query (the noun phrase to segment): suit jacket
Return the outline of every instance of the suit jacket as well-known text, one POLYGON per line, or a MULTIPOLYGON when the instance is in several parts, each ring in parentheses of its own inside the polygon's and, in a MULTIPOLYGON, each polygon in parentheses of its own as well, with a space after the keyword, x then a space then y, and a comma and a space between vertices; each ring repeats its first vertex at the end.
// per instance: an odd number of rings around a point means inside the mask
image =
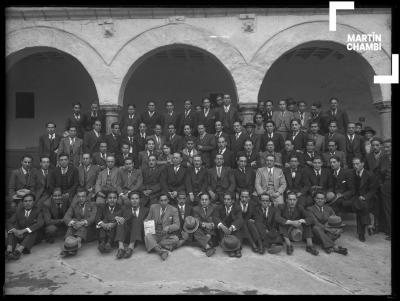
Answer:
MULTIPOLYGON (((234 153, 232 151, 227 148, 226 148, 223 154, 224 161, 223 166, 234 168, 236 164, 235 159, 234 153)), ((213 168, 215 166, 215 162, 214 160, 216 156, 219 152, 218 148, 217 150, 215 150, 213 155, 212 157, 213 161, 212 164, 213 168)))
POLYGON ((117 135, 114 138, 113 134, 109 133, 111 134, 105 135, 104 140, 106 143, 107 141, 107 150, 115 155, 119 154, 120 153, 121 141, 121 136, 117 135))
POLYGON ((379 182, 382 186, 381 185, 381 190, 382 194, 392 195, 391 194, 391 181, 392 175, 391 171, 392 167, 392 162, 388 155, 386 154, 382 156, 382 157, 379 161, 378 165, 376 169, 376 174, 378 178, 379 182))
POLYGON ((229 150, 230 148, 230 135, 224 132, 216 133, 214 130, 215 134, 214 132, 213 134, 215 138, 215 143, 218 148, 218 138, 220 137, 224 137, 226 142, 227 142, 227 146, 226 146, 229 150))
POLYGON ((239 113, 236 107, 232 104, 231 103, 228 111, 226 114, 225 111, 224 106, 219 107, 221 108, 216 109, 216 114, 217 120, 221 121, 223 126, 224 126, 224 131, 229 134, 233 134, 233 123, 236 121, 240 121, 240 118, 239 113))
POLYGON ((254 148, 252 149, 257 153, 259 153, 261 148, 261 135, 253 133, 251 136, 247 133, 246 132, 247 139, 251 140, 253 143, 254 148))
POLYGON ((304 152, 306 147, 307 136, 308 135, 301 131, 299 131, 299 132, 294 138, 293 133, 290 133, 287 138, 291 140, 294 146, 295 151, 296 150, 300 150, 304 152))
POLYGON ((148 135, 146 133, 144 139, 141 135, 141 133, 136 133, 138 134, 134 134, 134 140, 137 147, 137 152, 144 151, 145 149, 145 143, 146 145, 148 135))
POLYGON ((305 172, 305 178, 309 185, 310 189, 314 186, 321 186, 325 192, 332 191, 333 184, 332 181, 332 175, 330 171, 326 169, 322 168, 321 169, 321 174, 319 183, 316 175, 314 169, 306 169, 305 172))
POLYGON ((236 231, 240 230, 244 223, 241 208, 238 204, 233 204, 230 211, 228 215, 226 213, 226 206, 224 205, 219 206, 217 210, 218 210, 219 215, 220 219, 220 222, 229 228, 231 225, 235 225, 236 231))
POLYGON ((257 206, 250 202, 248 202, 246 212, 243 211, 242 205, 239 200, 239 202, 237 202, 237 205, 241 210, 243 221, 246 223, 249 219, 253 219, 255 221, 258 215, 258 206, 257 206))
POLYGON ((334 211, 330 206, 326 205, 323 205, 322 207, 322 211, 318 205, 315 204, 307 208, 314 220, 314 223, 318 225, 323 225, 327 223, 329 217, 336 214, 335 213, 334 211))
POLYGON ((296 155, 297 156, 300 163, 300 166, 304 166, 303 156, 303 152, 300 150, 295 150, 288 152, 285 150, 284 149, 281 153, 282 157, 282 165, 285 166, 285 164, 290 162, 290 158, 292 155, 296 155))
POLYGON ((31 169, 29 175, 28 179, 27 180, 22 170, 22 168, 19 168, 12 171, 10 176, 9 185, 9 195, 10 197, 14 195, 18 190, 25 188, 31 190, 32 190, 33 193, 36 189, 37 184, 36 183, 36 179, 35 175, 36 171, 33 169, 31 169))
POLYGON ((325 134, 325 151, 328 151, 328 143, 331 139, 332 140, 336 141, 337 146, 337 150, 345 152, 346 150, 346 141, 344 135, 341 134, 337 132, 335 133, 334 133, 332 137, 329 137, 329 134, 325 134))
POLYGON ((384 156, 383 152, 381 152, 380 156, 377 158, 375 158, 375 156, 373 152, 370 153, 365 156, 365 168, 370 171, 371 171, 376 174, 377 171, 376 170, 379 165, 380 162, 384 156))
POLYGON ((91 154, 92 154, 99 151, 99 145, 102 140, 103 142, 104 137, 102 133, 101 132, 98 138, 93 130, 89 130, 91 131, 86 132, 84 136, 83 143, 83 152, 88 152, 91 154))
POLYGON ((166 137, 163 135, 159 136, 159 142, 157 142, 157 140, 155 134, 148 137, 154 139, 155 143, 155 150, 159 150, 158 151, 162 152, 162 148, 163 146, 166 142, 166 137))
POLYGON ((174 111, 173 112, 171 116, 168 112, 165 112, 162 116, 164 128, 163 126, 163 133, 166 137, 168 134, 168 125, 172 123, 175 127, 175 129, 177 129, 179 125, 178 123, 179 121, 179 114, 174 111))
POLYGON ((82 208, 78 202, 74 205, 69 207, 64 217, 64 223, 68 226, 69 223, 73 220, 77 221, 81 221, 85 220, 88 222, 88 226, 92 225, 95 221, 97 213, 97 207, 95 203, 93 202, 88 202, 88 200, 85 204, 83 212, 82 213, 82 208))
POLYGON ((326 111, 326 116, 328 116, 328 121, 329 119, 328 126, 330 121, 334 121, 334 119, 337 123, 338 131, 343 134, 345 131, 346 130, 349 119, 346 111, 344 111, 337 109, 336 116, 334 117, 331 110, 326 111))
POLYGON ((240 151, 243 151, 244 149, 244 143, 247 137, 245 132, 241 132, 241 133, 238 139, 236 139, 236 134, 232 134, 230 137, 230 142, 231 150, 234 154, 236 158, 236 154, 240 151))
POLYGON ((276 131, 284 131, 289 132, 291 128, 290 127, 290 123, 294 116, 292 112, 286 110, 285 112, 284 110, 284 115, 282 118, 282 112, 280 111, 274 111, 273 113, 272 120, 275 124, 275 127, 276 131))
POLYGON ((259 224, 263 225, 266 229, 270 231, 274 229, 277 230, 278 226, 276 220, 276 213, 278 210, 278 208, 271 206, 270 206, 268 210, 268 212, 267 216, 265 216, 265 212, 262 208, 258 207, 256 209, 256 217, 255 221, 256 225, 259 224))
POLYGON ((305 169, 303 168, 298 167, 298 168, 295 174, 295 178, 292 178, 292 171, 290 167, 287 167, 283 169, 283 170, 287 185, 286 191, 288 192, 289 191, 297 193, 300 192, 304 195, 310 190, 309 184, 306 180, 305 169))
POLYGON ((127 111, 126 111, 120 115, 120 119, 119 117, 121 131, 124 133, 126 133, 127 126, 133 126, 135 130, 135 132, 137 131, 139 123, 139 116, 136 112, 131 120, 127 111))
POLYGON ((187 116, 185 116, 185 112, 183 112, 179 115, 178 120, 178 125, 177 132, 179 135, 183 135, 184 134, 183 127, 184 129, 184 125, 189 124, 193 130, 193 134, 197 132, 197 115, 194 109, 192 108, 187 116))
POLYGON ((129 191, 139 191, 143 183, 143 179, 142 172, 140 169, 133 169, 132 173, 130 177, 128 177, 128 170, 124 169, 120 169, 121 179, 121 184, 122 192, 125 193, 129 191))
POLYGON ((177 173, 175 173, 173 165, 168 165, 163 171, 161 177, 161 183, 162 191, 165 193, 169 192, 174 191, 178 192, 182 190, 185 190, 185 186, 186 168, 181 165, 180 166, 177 173))
POLYGON ((208 172, 206 168, 202 167, 200 169, 198 173, 196 175, 195 168, 196 167, 191 167, 187 169, 186 176, 186 182, 185 184, 187 193, 192 193, 196 195, 201 192, 207 192, 208 180, 208 172))
POLYGON ((259 167, 265 167, 266 165, 266 160, 268 155, 274 155, 275 159, 275 166, 281 168, 282 168, 283 164, 282 163, 282 154, 277 152, 271 153, 267 151, 263 152, 260 152, 259 155, 259 167))
MULTIPOLYGON (((261 195, 264 191, 267 191, 268 183, 269 179, 268 172, 268 168, 266 167, 261 167, 263 168, 258 168, 256 173, 255 188, 257 192, 257 194, 261 195)), ((273 174, 272 174, 274 186, 274 192, 278 191, 279 193, 283 194, 287 186, 287 184, 282 169, 274 167, 273 168, 273 174)))
POLYGON ((98 176, 100 172, 101 171, 100 166, 91 164, 89 168, 89 171, 86 172, 86 184, 85 181, 85 167, 82 165, 78 167, 79 181, 79 186, 84 187, 87 189, 92 188, 96 186, 97 175, 98 176))
POLYGON ((244 174, 241 170, 238 169, 234 169, 233 172, 236 185, 236 192, 240 194, 241 190, 248 190, 251 196, 254 190, 254 185, 256 174, 256 170, 251 167, 247 167, 246 166, 244 174))
MULTIPOLYGON (((138 168, 141 168, 142 170, 148 166, 148 162, 149 156, 147 149, 146 151, 140 151, 138 155, 138 168)), ((153 154, 154 155, 155 155, 157 159, 160 153, 160 152, 154 149, 153 154)))
POLYGON ((324 152, 325 148, 325 136, 318 134, 315 135, 315 136, 312 134, 308 134, 308 139, 313 139, 315 142, 315 151, 322 153, 324 152))
POLYGON ((56 203, 51 199, 50 202, 50 206, 43 205, 42 212, 45 226, 58 224, 60 220, 63 222, 63 219, 68 209, 67 203, 63 203, 62 207, 61 208, 61 216, 58 215, 58 207, 56 203))
MULTIPOLYGON (((124 160, 125 159, 123 154, 122 153, 115 156, 115 164, 117 167, 121 167, 125 165, 124 160)), ((131 158, 133 161, 135 168, 138 164, 137 163, 137 159, 135 159, 135 155, 134 154, 128 153, 127 158, 131 158)))
POLYGON ((347 134, 345 136, 346 150, 345 148, 346 156, 348 161, 348 165, 349 165, 353 158, 356 157, 363 157, 365 153, 364 142, 362 137, 358 135, 356 135, 355 133, 352 144, 350 141, 347 134))
POLYGON ((324 135, 327 133, 328 133, 328 127, 330 119, 330 118, 325 112, 321 111, 319 114, 314 116, 315 115, 311 114, 309 123, 309 127, 311 127, 311 123, 313 122, 317 122, 319 126, 319 134, 324 135))
MULTIPOLYGON (((121 183, 122 185, 121 173, 120 169, 116 167, 115 167, 110 170, 111 181, 111 186, 115 189, 116 189, 118 194, 122 193, 121 183)), ((95 187, 95 193, 101 192, 107 183, 108 168, 103 169, 98 175, 95 187)))
POLYGON ((143 181, 141 189, 142 191, 145 190, 151 189, 153 193, 157 193, 162 190, 161 189, 161 170, 159 167, 155 167, 153 171, 148 167, 146 167, 142 169, 142 173, 143 181))
POLYGON ((18 206, 15 213, 11 216, 7 223, 7 231, 14 228, 18 230, 29 228, 33 233, 43 227, 44 223, 43 216, 41 210, 37 206, 33 206, 28 217, 25 217, 25 208, 22 206, 18 206))
POLYGON ((55 138, 51 144, 51 142, 48 134, 44 134, 39 137, 39 158, 44 155, 46 154, 50 156, 50 162, 54 165, 56 165, 57 157, 57 150, 59 146, 59 144, 62 138, 62 136, 58 134, 55 134, 55 138))
POLYGON ((354 197, 363 196, 366 198, 366 202, 370 203, 375 198, 378 186, 378 182, 376 176, 371 172, 365 169, 363 171, 361 178, 359 187, 357 187, 357 181, 356 177, 358 177, 354 168, 351 172, 353 177, 354 188, 353 195, 354 197))
POLYGON ((75 126, 76 127, 77 135, 78 138, 82 139, 83 137, 84 132, 86 123, 86 115, 82 113, 80 114, 80 118, 79 120, 74 117, 74 115, 68 117, 66 121, 64 130, 67 131, 68 131, 71 126, 75 126))
POLYGON ((303 112, 303 119, 301 119, 299 110, 293 113, 294 117, 294 118, 299 119, 301 122, 301 130, 306 131, 307 131, 309 127, 309 123, 311 119, 311 113, 306 111, 307 112, 303 112))
POLYGON ((217 114, 215 110, 210 108, 208 113, 206 117, 203 108, 201 112, 198 113, 197 121, 198 119, 198 124, 202 124, 205 126, 206 130, 207 133, 214 134, 215 132, 215 122, 217 118, 217 114))
POLYGON ((79 138, 75 137, 75 142, 72 147, 70 144, 70 138, 68 137, 64 137, 66 138, 61 139, 58 150, 58 156, 59 158, 60 154, 65 153, 69 155, 70 164, 72 164, 76 167, 78 167, 79 166, 82 154, 83 146, 83 140, 79 138))
MULTIPOLYGON (((347 163, 346 156, 345 152, 341 151, 335 151, 334 156, 340 157, 341 167, 346 169, 348 168, 347 163)), ((332 156, 330 152, 326 152, 322 154, 323 164, 324 167, 330 167, 330 161, 329 161, 332 156)))
POLYGON ((204 210, 201 205, 195 206, 193 209, 193 217, 197 218, 198 219, 200 223, 200 227, 201 227, 201 223, 214 223, 214 229, 209 232, 215 233, 214 230, 217 226, 220 221, 221 221, 219 215, 217 206, 213 204, 209 204, 207 208, 207 214, 205 214, 204 210))
POLYGON ((187 163, 190 163, 193 167, 193 158, 194 156, 199 154, 199 152, 194 148, 190 154, 187 148, 184 148, 182 151, 183 158, 182 163, 184 166, 188 166, 187 163))
POLYGON ((158 111, 154 111, 153 115, 150 117, 149 113, 147 110, 141 114, 139 120, 139 124, 142 122, 146 124, 147 128, 146 132, 148 136, 154 134, 154 130, 153 132, 154 126, 157 124, 161 124, 159 125, 163 126, 163 120, 162 116, 158 111))
POLYGON ((206 133, 202 139, 199 135, 199 137, 197 137, 196 142, 197 150, 199 145, 201 145, 203 150, 199 150, 200 154, 201 154, 203 163, 207 166, 211 166, 211 154, 212 152, 216 147, 214 136, 211 134, 206 133))
POLYGON ((181 206, 177 206, 177 208, 179 216, 180 226, 180 230, 183 230, 183 227, 185 219, 188 216, 193 216, 193 207, 191 205, 187 204, 185 204, 184 211, 185 212, 181 212, 180 207, 181 206))
POLYGON ((307 162, 311 162, 312 163, 314 157, 321 157, 321 154, 319 152, 315 151, 312 153, 311 154, 306 151, 304 151, 304 153, 302 155, 303 159, 302 161, 304 162, 304 166, 309 168, 313 168, 312 164, 310 165, 307 164, 307 162))
POLYGON ((61 167, 57 167, 51 172, 50 177, 50 190, 53 191, 55 187, 61 187, 62 193, 69 193, 70 197, 74 196, 76 192, 76 190, 79 184, 79 176, 78 169, 71 165, 69 165, 68 168, 66 175, 65 174, 66 180, 65 185, 62 185, 63 181, 62 180, 62 176, 61 167))
POLYGON ((100 120, 102 125, 101 132, 103 135, 106 131, 106 128, 105 117, 104 113, 100 110, 98 110, 97 113, 97 117, 92 116, 92 112, 90 111, 85 114, 85 129, 86 131, 90 131, 93 129, 93 125, 95 121, 96 120, 100 120))
MULTIPOLYGON (((139 213, 138 217, 135 218, 140 221, 139 223, 142 229, 143 228, 144 228, 143 222, 148 215, 149 211, 149 208, 141 206, 139 206, 139 213)), ((132 208, 130 205, 126 205, 122 207, 122 211, 123 217, 127 223, 133 219, 133 215, 132 208)))
POLYGON ((52 192, 51 193, 50 186, 50 179, 53 168, 49 168, 47 176, 44 175, 42 170, 41 168, 39 169, 34 170, 34 175, 35 179, 34 181, 36 185, 35 193, 36 197, 36 200, 40 199, 43 196, 50 196, 52 192))
MULTIPOLYGON (((176 134, 174 136, 171 141, 171 138, 168 134, 167 138, 167 142, 171 145, 171 153, 173 153, 182 150, 186 145, 184 141, 183 137, 176 134)), ((194 136, 193 138, 195 138, 194 136)))
POLYGON ((261 136, 261 143, 260 148, 262 152, 266 150, 266 148, 267 142, 272 140, 274 143, 274 150, 277 152, 281 152, 284 148, 284 141, 283 137, 280 133, 274 132, 272 136, 272 138, 270 138, 268 133, 265 133, 265 134, 261 136))
MULTIPOLYGON (((92 155, 92 164, 95 165, 99 165, 99 166, 104 168, 106 165, 106 160, 102 158, 100 152, 97 152, 92 155)), ((108 155, 112 155, 112 153, 108 152, 106 152, 106 158, 108 155)))
MULTIPOLYGON (((252 168, 257 168, 261 167, 261 161, 260 154, 253 149, 253 150, 250 155, 245 151, 241 151, 237 153, 235 162, 241 156, 246 156, 247 160, 247 167, 252 167, 251 164, 251 163, 255 161, 256 162, 256 166, 252 168)), ((237 166, 237 164, 234 165, 237 166)))
POLYGON ((109 206, 108 204, 102 204, 98 206, 95 221, 96 226, 99 222, 110 223, 116 223, 115 217, 117 216, 122 217, 123 215, 123 210, 122 206, 117 203, 116 202, 113 212, 110 211, 109 206))
POLYGON ((220 180, 218 180, 217 171, 216 167, 210 168, 208 171, 208 190, 210 191, 216 192, 218 181, 220 182, 221 187, 222 191, 220 192, 224 192, 227 191, 231 193, 234 193, 235 189, 235 180, 233 174, 232 169, 229 167, 222 166, 221 171, 221 176, 220 180))
POLYGON ((296 220, 303 219, 306 221, 305 225, 312 225, 314 221, 314 220, 310 212, 305 210, 304 208, 296 206, 294 207, 292 215, 289 214, 289 210, 287 204, 281 204, 283 205, 278 205, 275 217, 276 221, 279 225, 286 226, 286 222, 289 220, 296 220))
POLYGON ((334 170, 331 170, 332 174, 332 187, 334 192, 343 194, 343 195, 345 199, 349 199, 353 195, 354 189, 354 185, 353 178, 351 170, 348 170, 341 168, 337 177, 335 175, 333 171, 334 170))
POLYGON ((168 204, 167 205, 165 209, 164 217, 161 219, 160 210, 162 205, 158 204, 153 204, 150 208, 148 215, 145 220, 146 221, 150 220, 154 220, 155 224, 161 224, 163 228, 167 228, 167 231, 170 233, 177 231, 180 229, 180 223, 178 209, 168 204))

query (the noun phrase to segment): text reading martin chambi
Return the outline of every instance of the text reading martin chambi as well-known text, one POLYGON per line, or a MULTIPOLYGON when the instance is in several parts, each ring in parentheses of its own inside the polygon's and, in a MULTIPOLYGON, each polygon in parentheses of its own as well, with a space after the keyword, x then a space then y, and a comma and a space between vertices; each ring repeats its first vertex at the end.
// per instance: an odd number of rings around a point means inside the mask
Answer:
POLYGON ((382 44, 381 46, 382 39, 381 34, 377 34, 374 32, 370 33, 372 34, 348 34, 347 37, 347 48, 348 50, 352 50, 360 52, 365 51, 378 51, 382 50, 382 44))

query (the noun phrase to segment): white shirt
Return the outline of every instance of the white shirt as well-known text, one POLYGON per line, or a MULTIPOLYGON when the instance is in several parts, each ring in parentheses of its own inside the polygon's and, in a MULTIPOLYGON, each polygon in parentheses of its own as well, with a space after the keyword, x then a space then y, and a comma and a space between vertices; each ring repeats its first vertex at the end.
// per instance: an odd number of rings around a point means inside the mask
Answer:
POLYGON ((350 141, 351 142, 352 142, 354 138, 354 134, 352 135, 348 135, 348 137, 350 141))
POLYGON ((217 175, 221 175, 222 173, 222 166, 218 167, 219 166, 216 167, 217 171, 217 175))
POLYGON ((46 176, 46 171, 47 173, 48 175, 48 170, 44 171, 46 170, 41 169, 44 176, 46 176))
POLYGON ((226 106, 224 104, 224 110, 226 114, 229 110, 230 108, 230 105, 226 106))
POLYGON ((74 144, 75 142, 75 138, 71 138, 70 136, 69 140, 70 138, 70 145, 74 144))
POLYGON ((113 215, 113 211, 115 210, 115 207, 110 207, 109 205, 109 210, 113 215))
POLYGON ((187 117, 190 113, 191 109, 190 109, 186 111, 185 109, 185 117, 187 117))
POLYGON ((176 174, 179 170, 180 166, 174 166, 174 170, 176 174))
POLYGON ((270 168, 266 167, 268 168, 268 172, 269 174, 273 174, 273 168, 270 168))
POLYGON ((30 213, 32 209, 28 210, 25 209, 25 217, 29 217, 30 213))
POLYGON ((68 170, 68 165, 66 168, 62 168, 61 166, 61 173, 62 175, 66 174, 68 170))
POLYGON ((314 171, 316 175, 316 176, 321 175, 321 170, 318 170, 318 171, 314 169, 314 171))
POLYGON ((222 150, 220 150, 220 154, 224 154, 225 150, 226 152, 226 147, 222 150))
POLYGON ((22 167, 21 167, 23 174, 26 175, 28 171, 26 170, 22 167))
POLYGON ((139 216, 139 207, 137 207, 136 210, 136 216, 135 214, 135 210, 136 209, 132 208, 132 214, 137 217, 139 216))
POLYGON ((242 212, 247 212, 248 206, 248 204, 245 205, 241 203, 242 212))
POLYGON ((185 205, 180 206, 179 204, 179 208, 182 215, 184 214, 185 209, 185 205))
POLYGON ((152 112, 148 111, 150 117, 152 117, 154 115, 155 111, 152 112))
POLYGON ((49 134, 49 139, 55 139, 55 133, 51 134, 53 135, 49 134))
POLYGON ((338 168, 335 172, 335 174, 337 177, 340 171, 340 168, 338 168))
POLYGON ((94 129, 95 130, 93 130, 97 138, 101 135, 94 129))
POLYGON ((237 140, 239 138, 242 132, 237 133, 235 135, 237 140))
POLYGON ((205 110, 204 108, 204 113, 205 117, 207 117, 210 110, 211 109, 205 110))
POLYGON ((274 134, 272 133, 267 133, 268 137, 272 139, 274 134))

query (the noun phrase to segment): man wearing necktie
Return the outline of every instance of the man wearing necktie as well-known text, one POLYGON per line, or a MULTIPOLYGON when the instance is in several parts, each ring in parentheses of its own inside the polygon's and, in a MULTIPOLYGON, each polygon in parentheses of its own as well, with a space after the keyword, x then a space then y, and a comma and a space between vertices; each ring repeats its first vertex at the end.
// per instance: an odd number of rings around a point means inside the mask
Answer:
POLYGON ((97 204, 105 204, 105 192, 109 190, 116 190, 119 196, 122 192, 122 186, 121 188, 122 181, 121 176, 121 172, 119 168, 115 167, 115 157, 112 155, 108 155, 106 163, 107 167, 99 173, 96 183, 95 187, 96 201, 97 204))
POLYGON ((75 136, 78 134, 75 126, 71 126, 69 129, 69 136, 62 139, 58 150, 58 159, 60 155, 60 154, 65 153, 69 154, 69 159, 70 163, 76 167, 78 167, 79 166, 82 153, 83 149, 83 140, 75 136))
POLYGON ((44 220, 45 226, 45 237, 46 241, 50 243, 54 243, 55 238, 59 236, 64 235, 67 229, 63 219, 66 212, 68 208, 65 202, 62 197, 62 193, 60 188, 54 188, 49 204, 44 204, 42 209, 43 213, 44 220))
POLYGON ((56 128, 56 124, 54 122, 50 121, 46 123, 46 134, 41 135, 39 138, 39 148, 38 152, 39 154, 39 158, 42 156, 46 155, 50 156, 50 162, 53 167, 56 166, 57 162, 57 149, 58 149, 61 138, 60 134, 55 133, 56 128))
MULTIPOLYGON (((78 241, 78 250, 81 246, 81 244, 87 240, 87 231, 88 227, 95 223, 96 216, 97 212, 97 207, 95 203, 88 201, 87 193, 85 188, 78 188, 77 195, 78 201, 75 205, 71 205, 67 211, 64 217, 64 223, 68 226, 67 231, 65 237, 66 239, 71 236, 76 238, 78 241)), ((76 255, 77 251, 69 252, 66 250, 64 248, 60 254, 62 256, 72 255, 76 255)))
POLYGON ((345 131, 349 122, 349 120, 347 112, 338 109, 338 99, 336 98, 332 98, 329 100, 330 106, 330 108, 327 114, 330 118, 331 121, 337 121, 338 131, 343 134, 345 131))
POLYGON ((364 142, 363 142, 361 137, 360 136, 355 134, 355 123, 350 121, 347 125, 346 142, 346 151, 345 149, 346 154, 347 164, 348 166, 352 166, 352 159, 355 157, 364 157, 365 153, 364 142))
POLYGON ((206 169, 202 165, 202 160, 200 155, 195 155, 193 158, 193 164, 194 166, 187 169, 186 181, 185 185, 187 193, 188 193, 190 202, 192 206, 196 206, 199 203, 201 194, 207 191, 208 179, 208 173, 206 169))
POLYGON ((40 168, 36 170, 33 176, 37 179, 35 180, 36 184, 36 189, 35 193, 37 200, 36 204, 40 207, 46 202, 48 205, 50 200, 51 194, 50 185, 50 160, 48 155, 45 155, 40 158, 40 168))
POLYGON ((76 134, 78 138, 83 139, 83 136, 86 124, 87 124, 86 120, 86 116, 81 114, 81 104, 78 102, 72 104, 73 108, 73 112, 72 116, 68 117, 65 124, 65 131, 69 131, 70 127, 74 127, 76 130, 76 134))
POLYGON ((177 152, 173 153, 172 162, 173 164, 166 167, 162 173, 161 182, 162 192, 169 196, 170 202, 176 205, 177 200, 177 195, 178 191, 185 190, 186 174, 186 168, 181 165, 182 161, 182 157, 181 153, 177 152))
POLYGON ((223 166, 224 160, 222 154, 217 154, 215 158, 215 162, 216 166, 209 169, 208 192, 210 195, 213 202, 218 205, 223 202, 223 195, 226 191, 234 195, 235 189, 235 181, 233 173, 230 167, 223 166))

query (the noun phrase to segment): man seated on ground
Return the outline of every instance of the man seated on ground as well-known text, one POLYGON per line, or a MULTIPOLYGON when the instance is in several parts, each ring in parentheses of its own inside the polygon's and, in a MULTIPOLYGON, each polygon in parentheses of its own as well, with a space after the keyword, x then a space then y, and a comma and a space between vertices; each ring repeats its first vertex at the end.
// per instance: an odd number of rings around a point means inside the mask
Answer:
MULTIPOLYGON (((176 233, 176 234, 181 241, 182 236, 181 232, 183 231, 183 227, 185 220, 187 216, 193 216, 193 208, 189 203, 187 200, 187 196, 185 191, 182 190, 178 192, 177 199, 177 207, 179 215, 180 224, 180 228, 176 233)), ((184 242, 180 243, 183 244, 183 243, 184 242)))
MULTIPOLYGON (((240 206, 234 203, 232 194, 228 192, 223 193, 224 200, 224 204, 218 208, 218 212, 220 220, 217 224, 217 228, 219 229, 219 236, 220 242, 225 235, 234 235, 241 242, 243 238, 243 234, 241 230, 243 223, 243 219, 240 206)), ((236 257, 240 258, 242 256, 241 251, 241 243, 240 246, 236 251, 229 252, 229 257, 236 257)))
POLYGON ((116 232, 116 228, 117 224, 116 217, 122 217, 122 206, 117 203, 118 196, 116 190, 112 190, 107 192, 106 197, 106 204, 99 205, 97 211, 96 222, 96 227, 98 230, 98 242, 99 240, 98 250, 102 253, 109 253, 112 249, 114 242, 116 232))
POLYGON ((117 191, 118 195, 122 194, 121 184, 121 173, 119 168, 115 167, 115 156, 111 155, 107 157, 106 165, 107 163, 107 168, 106 168, 100 172, 97 178, 95 189, 96 199, 96 204, 105 204, 105 195, 103 192, 111 189, 111 188, 117 191))
POLYGON ((218 209, 216 205, 211 204, 211 198, 208 193, 203 193, 200 197, 200 204, 193 208, 193 217, 199 220, 199 226, 198 230, 203 232, 208 238, 207 245, 203 246, 203 251, 206 251, 207 256, 211 256, 215 251, 214 247, 218 245, 218 239, 216 229, 217 223, 219 222, 219 218, 218 209))
POLYGON ((150 205, 158 203, 158 199, 161 191, 161 172, 162 172, 161 168, 157 166, 157 160, 155 155, 150 155, 149 158, 147 167, 142 169, 143 182, 142 185, 141 190, 143 194, 143 206, 149 208, 150 205))
POLYGON ((86 190, 83 188, 78 188, 77 194, 78 198, 78 203, 70 207, 69 208, 64 217, 64 221, 68 228, 65 237, 64 247, 60 255, 64 257, 68 255, 76 255, 79 248, 81 248, 81 244, 86 241, 87 237, 87 231, 88 227, 94 224, 96 216, 97 211, 97 207, 93 202, 89 202, 88 199, 86 190))
POLYGON ((278 230, 278 225, 275 217, 277 212, 278 208, 273 206, 271 199, 268 194, 262 194, 259 198, 260 207, 257 215, 255 221, 257 232, 258 238, 255 234, 255 239, 258 241, 260 238, 262 241, 262 247, 259 247, 259 253, 263 254, 266 247, 268 253, 273 254, 279 253, 282 249, 283 241, 281 236, 278 230))
POLYGON ((54 239, 58 236, 62 234, 64 236, 67 229, 64 222, 64 218, 65 214, 68 209, 68 207, 65 201, 62 197, 62 193, 61 188, 58 187, 53 190, 52 196, 48 205, 45 204, 42 209, 45 226, 45 237, 46 241, 50 243, 54 243, 54 239))
POLYGON ((41 210, 36 206, 34 206, 35 200, 34 194, 28 193, 23 197, 22 206, 18 206, 15 212, 8 221, 7 226, 7 244, 5 256, 6 260, 19 260, 21 253, 28 254, 36 241, 39 230, 43 227, 44 223, 41 210))
POLYGON ((168 195, 162 194, 159 198, 159 204, 155 204, 151 205, 148 215, 144 222, 147 222, 153 219, 155 226, 155 234, 149 233, 145 234, 145 242, 146 248, 149 253, 154 249, 159 254, 162 260, 166 260, 169 254, 167 250, 172 251, 177 245, 179 238, 173 233, 179 230, 180 226, 178 210, 174 207, 168 204, 169 200, 168 195))
POLYGON ((124 158, 124 168, 120 170, 121 180, 121 185, 122 191, 119 196, 120 198, 119 203, 122 205, 130 205, 130 202, 128 196, 131 191, 137 191, 141 188, 143 181, 142 170, 134 168, 134 160, 130 157, 124 158))
POLYGON ((129 258, 132 256, 134 248, 136 247, 138 242, 144 242, 144 227, 143 220, 147 217, 149 210, 148 208, 142 206, 139 192, 133 191, 128 194, 130 205, 123 206, 123 216, 121 217, 119 216, 115 218, 117 222, 117 227, 115 240, 118 241, 118 250, 116 255, 116 259, 129 258), (127 247, 123 246, 126 242, 127 247))
POLYGON ((342 228, 345 225, 341 222, 341 218, 335 214, 334 210, 329 206, 325 204, 325 194, 321 191, 317 191, 314 198, 315 204, 308 209, 314 219, 314 223, 312 226, 312 232, 314 235, 314 240, 320 244, 326 253, 336 252, 343 255, 347 255, 347 249, 336 245, 335 242, 340 236, 343 231, 342 228), (331 222, 335 220, 338 222, 336 225, 331 222))
POLYGON ((296 238, 297 234, 299 236, 298 240, 306 239, 307 246, 305 250, 313 255, 318 255, 318 251, 314 247, 312 241, 312 236, 311 227, 313 223, 313 219, 309 212, 305 211, 302 207, 297 206, 297 195, 293 192, 289 192, 287 195, 286 203, 279 206, 276 215, 276 220, 279 225, 279 231, 283 237, 286 245, 286 251, 288 255, 293 255, 293 246, 289 238, 296 238))

